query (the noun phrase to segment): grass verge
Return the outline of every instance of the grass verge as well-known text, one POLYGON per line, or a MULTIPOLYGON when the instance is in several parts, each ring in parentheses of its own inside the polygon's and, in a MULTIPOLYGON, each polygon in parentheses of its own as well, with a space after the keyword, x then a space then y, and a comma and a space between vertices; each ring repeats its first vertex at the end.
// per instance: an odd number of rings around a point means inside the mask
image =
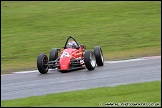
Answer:
POLYGON ((105 56, 105 60, 122 59, 130 58, 135 57, 139 57, 145 55, 151 56, 152 55, 161 55, 161 13, 161 1, 92 1, 63 1, 65 2, 57 1, 2 1, 1 4, 1 47, 1 74, 4 73, 20 70, 24 70, 36 68, 36 61, 38 54, 43 53, 49 55, 50 49, 54 47, 62 48, 64 44, 67 37, 71 35, 75 37, 78 42, 86 45, 88 50, 89 49, 93 50, 94 46, 101 46, 105 56))

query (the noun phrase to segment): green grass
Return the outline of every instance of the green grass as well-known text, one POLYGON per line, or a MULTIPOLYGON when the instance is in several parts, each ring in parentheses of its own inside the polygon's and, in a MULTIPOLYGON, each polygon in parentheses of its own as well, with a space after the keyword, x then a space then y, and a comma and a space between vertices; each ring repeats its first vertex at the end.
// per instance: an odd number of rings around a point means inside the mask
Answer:
POLYGON ((26 98, 23 98, 11 100, 7 100, 1 101, 1 106, 4 107, 43 107, 58 107, 62 106, 71 107, 76 107, 80 106, 85 107, 87 106, 92 107, 98 107, 101 102, 104 104, 107 102, 116 103, 133 102, 140 103, 144 103, 144 102, 148 103, 152 103, 156 104, 157 103, 161 105, 161 81, 154 81, 152 82, 136 83, 132 84, 115 86, 116 87, 109 87, 93 88, 85 90, 80 90, 68 92, 53 94, 49 94, 42 96, 34 96, 26 98))
POLYGON ((78 42, 86 45, 88 49, 93 49, 95 45, 101 46, 104 54, 105 60, 125 59, 139 57, 143 56, 160 55, 161 53, 161 1, 92 1, 94 2, 88 1, 2 1, 1 4, 1 68, 1 73, 5 73, 13 71, 22 70, 36 69, 36 61, 38 54, 43 53, 49 55, 50 49, 55 47, 62 48, 64 44, 67 37, 71 35, 75 37, 78 42))

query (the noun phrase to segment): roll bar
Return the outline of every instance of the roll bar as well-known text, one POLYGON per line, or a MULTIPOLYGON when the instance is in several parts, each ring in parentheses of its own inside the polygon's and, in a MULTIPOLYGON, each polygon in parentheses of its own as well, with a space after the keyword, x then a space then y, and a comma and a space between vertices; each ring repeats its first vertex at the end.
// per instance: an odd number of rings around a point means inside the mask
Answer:
POLYGON ((76 41, 74 37, 70 36, 67 38, 67 39, 65 44, 63 48, 65 49, 68 41, 70 40, 68 39, 73 39, 76 43, 79 47, 80 46, 77 41, 76 41))

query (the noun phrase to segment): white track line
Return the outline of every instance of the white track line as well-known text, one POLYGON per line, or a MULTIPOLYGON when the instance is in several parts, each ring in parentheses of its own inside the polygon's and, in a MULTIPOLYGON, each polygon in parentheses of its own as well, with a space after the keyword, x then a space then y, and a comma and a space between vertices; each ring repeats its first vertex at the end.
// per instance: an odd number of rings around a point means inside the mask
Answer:
POLYGON ((38 72, 38 70, 35 70, 31 71, 27 71, 15 72, 11 72, 17 74, 23 73, 27 73, 38 72))
POLYGON ((143 58, 137 58, 135 59, 124 60, 116 61, 106 61, 103 63, 116 63, 129 62, 134 61, 147 60, 143 58))
MULTIPOLYGON (((38 72, 38 70, 34 70, 32 71, 25 71, 15 72, 11 72, 15 74, 16 74, 29 73, 38 72)), ((48 69, 51 70, 56 70, 54 69, 48 69)))
MULTIPOLYGON (((154 59, 161 58, 161 56, 153 56, 149 57, 144 57, 133 59, 124 60, 114 61, 106 61, 103 63, 116 63, 129 62, 136 61, 145 60, 154 59)), ((11 72, 14 74, 4 74, 0 76, 7 75, 20 74, 29 73, 38 72, 38 70, 33 70, 31 71, 27 71, 15 72, 11 72)), ((50 70, 51 70, 51 69, 50 68, 50 70)), ((53 69, 52 68, 52 70, 53 70, 53 69)))
POLYGON ((153 56, 149 57, 142 57, 134 59, 123 60, 115 61, 105 61, 105 63, 118 63, 125 62, 138 61, 143 60, 156 59, 161 58, 161 56, 153 56))

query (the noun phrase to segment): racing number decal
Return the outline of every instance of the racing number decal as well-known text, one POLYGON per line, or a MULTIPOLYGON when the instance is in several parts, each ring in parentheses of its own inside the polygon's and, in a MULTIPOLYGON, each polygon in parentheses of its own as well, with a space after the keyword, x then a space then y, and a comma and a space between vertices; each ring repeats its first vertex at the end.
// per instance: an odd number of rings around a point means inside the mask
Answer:
POLYGON ((62 52, 64 53, 60 56, 63 57, 69 57, 70 56, 68 52, 62 52))

